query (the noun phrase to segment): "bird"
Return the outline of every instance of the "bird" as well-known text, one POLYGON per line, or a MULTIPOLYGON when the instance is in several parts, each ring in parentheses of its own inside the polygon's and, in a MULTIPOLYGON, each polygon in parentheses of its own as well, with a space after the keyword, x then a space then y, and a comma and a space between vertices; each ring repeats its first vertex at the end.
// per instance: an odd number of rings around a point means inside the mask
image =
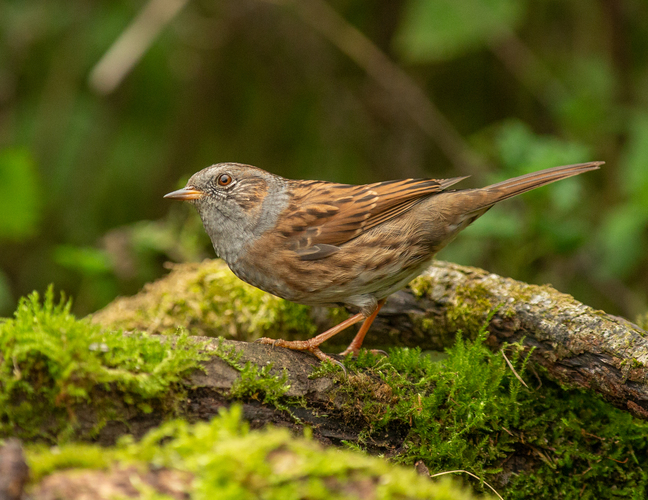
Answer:
POLYGON ((481 188, 456 190, 448 189, 466 178, 388 180, 370 184, 354 185, 315 180, 295 180, 284 178, 253 166, 236 163, 218 163, 195 173, 184 188, 166 194, 164 198, 187 201, 195 206, 217 255, 224 260, 238 278, 260 289, 287 300, 306 305, 332 307, 340 305, 358 309, 358 313, 309 340, 258 339, 260 343, 309 352, 321 360, 335 360, 320 349, 322 343, 354 324, 362 322, 357 334, 342 355, 358 354, 366 334, 388 296, 403 288, 429 266, 434 256, 462 231, 497 203, 541 186, 599 168, 605 162, 596 161, 544 169, 516 177, 481 188))

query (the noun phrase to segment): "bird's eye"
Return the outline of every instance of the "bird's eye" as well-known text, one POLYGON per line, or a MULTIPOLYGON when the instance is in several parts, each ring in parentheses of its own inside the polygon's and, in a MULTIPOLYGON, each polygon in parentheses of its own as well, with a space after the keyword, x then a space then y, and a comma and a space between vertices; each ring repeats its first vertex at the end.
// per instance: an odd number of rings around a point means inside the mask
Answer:
POLYGON ((217 182, 219 186, 225 186, 229 185, 232 181, 232 177, 228 174, 224 173, 225 174, 222 174, 218 177, 217 182))

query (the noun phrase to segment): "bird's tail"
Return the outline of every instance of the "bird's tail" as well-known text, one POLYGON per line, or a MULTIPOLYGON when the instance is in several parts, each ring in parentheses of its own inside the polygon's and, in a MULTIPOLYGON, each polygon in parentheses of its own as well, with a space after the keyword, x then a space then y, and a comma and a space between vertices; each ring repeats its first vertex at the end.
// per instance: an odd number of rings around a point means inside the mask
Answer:
POLYGON ((446 191, 433 198, 436 210, 444 215, 444 220, 450 224, 451 232, 454 236, 489 210, 496 203, 547 184, 589 171, 598 169, 603 162, 598 161, 586 163, 555 167, 527 174, 500 182, 483 188, 452 191, 446 191))
POLYGON ((484 201, 486 203, 481 207, 476 207, 474 209, 485 208, 503 200, 510 198, 542 186, 589 171, 598 169, 605 162, 599 161, 555 167, 540 171, 534 172, 510 179, 485 187, 479 190, 486 194, 484 201))

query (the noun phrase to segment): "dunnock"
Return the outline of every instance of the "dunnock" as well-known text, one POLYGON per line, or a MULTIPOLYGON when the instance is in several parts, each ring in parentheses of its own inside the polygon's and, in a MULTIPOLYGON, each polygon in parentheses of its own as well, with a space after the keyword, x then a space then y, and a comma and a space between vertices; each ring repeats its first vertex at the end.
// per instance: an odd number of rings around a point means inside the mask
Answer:
POLYGON ((604 162, 592 162, 552 168, 524 175, 479 189, 447 190, 465 178, 394 180, 365 185, 349 185, 310 180, 289 180, 252 166, 233 163, 221 163, 202 170, 191 177, 185 188, 166 194, 165 198, 188 200, 195 205, 216 252, 239 278, 267 292, 301 304, 323 306, 349 305, 360 309, 359 313, 308 341, 288 341, 263 338, 259 342, 300 350, 310 351, 320 359, 331 359, 318 348, 324 341, 357 322, 364 321, 357 335, 343 354, 358 352, 367 331, 387 297, 403 287, 427 268, 435 254, 448 244, 455 236, 498 202, 544 185, 598 168, 604 162))

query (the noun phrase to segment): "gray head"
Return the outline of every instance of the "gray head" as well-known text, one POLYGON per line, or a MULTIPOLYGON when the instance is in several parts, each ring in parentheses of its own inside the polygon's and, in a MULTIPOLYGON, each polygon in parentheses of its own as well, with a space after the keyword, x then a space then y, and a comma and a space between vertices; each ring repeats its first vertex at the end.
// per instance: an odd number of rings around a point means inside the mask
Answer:
POLYGON ((256 167, 234 163, 221 163, 206 168, 193 175, 189 180, 185 188, 169 193, 163 197, 188 201, 196 206, 206 231, 210 237, 217 254, 229 264, 233 264, 243 249, 267 230, 273 228, 279 213, 287 206, 286 180, 256 167))

